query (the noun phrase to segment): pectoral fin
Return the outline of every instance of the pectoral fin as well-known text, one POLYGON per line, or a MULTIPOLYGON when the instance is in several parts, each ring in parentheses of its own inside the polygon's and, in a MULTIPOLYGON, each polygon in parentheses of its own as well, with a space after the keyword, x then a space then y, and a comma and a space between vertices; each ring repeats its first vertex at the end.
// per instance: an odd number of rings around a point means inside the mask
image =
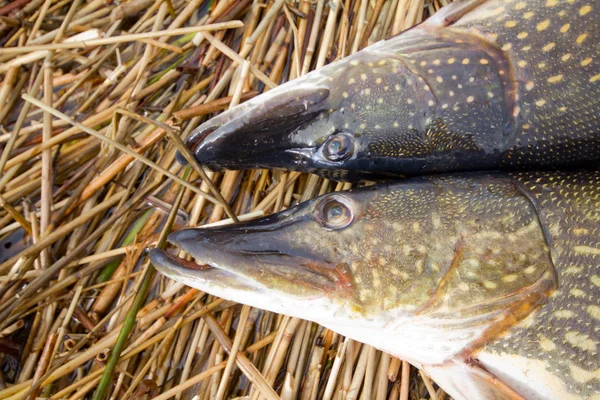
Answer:
POLYGON ((461 363, 459 362, 447 365, 432 367, 424 367, 425 370, 437 384, 444 388, 451 396, 457 400, 525 400, 524 397, 496 376, 487 371, 476 362, 470 360, 461 363))

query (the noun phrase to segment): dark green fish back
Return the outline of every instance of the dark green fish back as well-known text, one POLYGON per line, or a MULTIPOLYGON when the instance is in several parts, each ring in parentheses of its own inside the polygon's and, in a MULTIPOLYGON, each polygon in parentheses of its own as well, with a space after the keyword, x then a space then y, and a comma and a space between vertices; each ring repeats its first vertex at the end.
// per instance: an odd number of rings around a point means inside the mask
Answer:
MULTIPOLYGON (((517 128, 519 133, 504 159, 505 165, 534 165, 543 159, 562 164, 575 162, 580 159, 597 158, 600 147, 596 133, 599 129, 600 77, 600 31, 598 27, 599 5, 593 0, 555 0, 513 1, 509 0, 486 6, 495 17, 481 24, 498 34, 495 45, 503 50, 510 61, 516 81, 516 102, 512 112, 518 123, 517 128)), ((468 28, 470 24, 466 19, 458 26, 468 28)))
POLYGON ((564 174, 556 173, 522 173, 513 175, 536 208, 550 248, 557 275, 558 288, 551 296, 549 302, 500 339, 485 349, 486 353, 503 356, 506 361, 513 356, 521 357, 532 363, 538 362, 547 368, 548 373, 555 376, 547 385, 556 385, 557 389, 563 385, 569 394, 583 398, 594 398, 600 395, 600 179, 599 173, 564 174))
MULTIPOLYGON (((375 51, 401 62, 414 78, 406 79, 415 96, 404 98, 411 115, 402 114, 400 118, 412 122, 407 126, 414 131, 414 139, 408 141, 405 129, 394 130, 385 118, 379 119, 380 130, 367 126, 365 130, 373 137, 370 148, 373 155, 399 157, 430 157, 420 172, 467 169, 471 159, 478 170, 501 165, 504 169, 585 164, 600 159, 600 139, 598 133, 600 122, 600 30, 598 24, 600 6, 590 0, 540 0, 516 1, 490 0, 448 28, 425 24, 374 47, 375 51)), ((379 75, 376 68, 364 84, 372 88, 379 75)))

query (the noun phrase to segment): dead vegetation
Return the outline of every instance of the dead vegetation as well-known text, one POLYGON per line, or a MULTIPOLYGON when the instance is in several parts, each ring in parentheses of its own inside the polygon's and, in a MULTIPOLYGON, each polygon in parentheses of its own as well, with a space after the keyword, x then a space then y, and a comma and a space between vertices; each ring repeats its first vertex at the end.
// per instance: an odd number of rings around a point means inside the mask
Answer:
POLYGON ((0 0, 0 278, 0 399, 66 399, 213 398, 390 399, 444 398, 445 394, 434 390, 429 379, 404 362, 340 336, 313 323, 224 301, 167 279, 154 271, 144 251, 147 247, 164 246, 166 234, 172 229, 254 217, 271 213, 322 193, 351 187, 314 176, 267 170, 214 173, 175 162, 175 150, 194 128, 209 117, 269 89, 418 23, 444 4, 443 0, 425 4, 420 0, 251 1, 247 0, 133 0, 121 4, 107 0, 0 0))

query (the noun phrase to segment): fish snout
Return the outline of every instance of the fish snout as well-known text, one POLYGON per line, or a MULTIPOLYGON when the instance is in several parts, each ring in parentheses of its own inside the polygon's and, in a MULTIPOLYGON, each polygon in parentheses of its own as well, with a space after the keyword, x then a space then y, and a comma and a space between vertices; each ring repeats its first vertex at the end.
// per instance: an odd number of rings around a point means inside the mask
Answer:
MULTIPOLYGON (((268 167, 275 167, 288 164, 294 158, 294 154, 288 154, 287 150, 293 148, 293 134, 305 124, 326 110, 325 101, 329 95, 329 88, 304 82, 299 85, 283 85, 232 109, 202 124, 195 130, 187 141, 187 145, 193 152, 196 159, 202 164, 214 170, 268 167)), ((183 160, 182 156, 178 153, 178 159, 183 160)))

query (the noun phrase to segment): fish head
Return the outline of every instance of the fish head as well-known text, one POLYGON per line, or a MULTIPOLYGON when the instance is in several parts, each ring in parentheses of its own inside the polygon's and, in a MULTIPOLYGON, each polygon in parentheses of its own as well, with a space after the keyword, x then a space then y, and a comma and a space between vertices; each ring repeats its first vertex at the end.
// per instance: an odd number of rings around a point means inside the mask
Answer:
POLYGON ((198 161, 213 170, 232 169, 275 168, 315 173, 330 179, 353 181, 363 178, 391 176, 389 171, 402 171, 408 174, 415 174, 422 169, 424 149, 417 148, 422 141, 418 136, 424 128, 425 120, 433 120, 427 107, 420 111, 417 104, 427 100, 417 98, 430 95, 416 90, 417 79, 401 61, 366 51, 344 59, 279 86, 202 124, 192 133, 187 143, 198 161))
POLYGON ((366 342, 417 364, 442 362, 482 338, 508 315, 516 320, 531 311, 544 298, 553 269, 543 235, 530 203, 515 190, 495 187, 492 192, 484 186, 466 182, 453 183, 450 177, 448 182, 424 179, 390 185, 381 185, 324 195, 278 213, 252 221, 224 227, 186 229, 170 234, 169 241, 210 267, 203 267, 157 250, 150 254, 155 265, 164 274, 188 285, 221 297, 276 312, 312 320, 357 340, 366 342))

